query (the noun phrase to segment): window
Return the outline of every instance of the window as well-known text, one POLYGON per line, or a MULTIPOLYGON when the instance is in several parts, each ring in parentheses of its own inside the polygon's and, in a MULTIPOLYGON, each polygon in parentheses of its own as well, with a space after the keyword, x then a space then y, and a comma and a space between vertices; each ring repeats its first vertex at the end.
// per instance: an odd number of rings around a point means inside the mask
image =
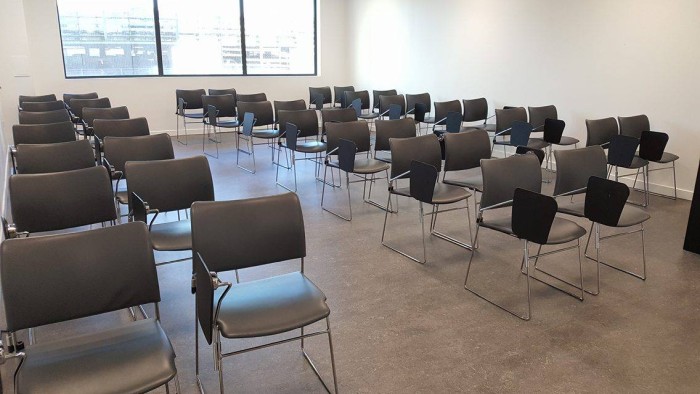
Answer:
POLYGON ((172 0, 57 0, 66 78, 81 77, 200 75, 316 75, 316 0, 202 0, 194 1, 172 0))

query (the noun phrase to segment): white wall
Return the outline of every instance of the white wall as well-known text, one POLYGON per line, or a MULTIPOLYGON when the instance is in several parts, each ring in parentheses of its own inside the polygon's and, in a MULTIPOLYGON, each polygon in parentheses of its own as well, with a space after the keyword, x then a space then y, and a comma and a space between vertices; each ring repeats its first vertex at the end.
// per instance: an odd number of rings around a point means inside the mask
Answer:
MULTIPOLYGON (((355 38, 351 41, 352 80, 357 88, 376 89, 396 88, 402 93, 430 92, 434 101, 486 97, 491 108, 507 105, 534 106, 556 104, 561 118, 567 122, 566 134, 575 136, 585 143, 585 119, 646 113, 650 118, 652 129, 666 131, 671 135, 667 150, 682 156, 677 165, 679 187, 684 190, 682 196, 689 198, 693 187, 700 151, 700 129, 697 116, 697 93, 700 89, 700 25, 697 21, 700 5, 697 0, 652 1, 648 0, 444 0, 440 1, 406 0, 355 0, 349 9, 348 35, 355 38)), ((651 180, 657 190, 668 192, 662 185, 672 185, 670 171, 652 173, 651 180)))
MULTIPOLYGON (((64 79, 61 46, 55 0, 9 0, 14 10, 10 24, 2 27, 3 35, 22 36, 26 24, 26 43, 22 45, 8 45, 9 56, 3 55, 2 61, 16 53, 30 55, 25 72, 33 83, 13 89, 6 89, 3 100, 5 112, 4 123, 10 126, 16 122, 16 103, 18 94, 74 93, 96 91, 100 96, 109 97, 113 106, 127 105, 132 117, 146 116, 153 131, 169 131, 175 129, 175 89, 214 88, 236 88, 239 93, 265 92, 270 100, 283 100, 303 98, 308 101, 308 87, 349 83, 345 37, 345 0, 319 0, 319 75, 312 77, 163 77, 96 79, 64 79)), ((8 76, 7 71, 0 68, 0 75, 8 76)), ((7 9, 3 3, 3 16, 7 9)))

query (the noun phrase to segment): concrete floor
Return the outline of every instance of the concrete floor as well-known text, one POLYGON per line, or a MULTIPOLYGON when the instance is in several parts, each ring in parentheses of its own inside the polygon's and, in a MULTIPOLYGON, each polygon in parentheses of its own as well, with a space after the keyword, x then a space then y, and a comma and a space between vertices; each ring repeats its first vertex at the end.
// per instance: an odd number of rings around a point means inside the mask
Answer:
MULTIPOLYGON (((580 302, 535 281, 532 286, 533 319, 526 323, 464 291, 463 284, 470 252, 434 237, 428 240, 428 263, 422 266, 380 245, 384 212, 361 201, 361 184, 352 184, 353 221, 348 223, 320 209, 321 183, 314 180, 312 163, 306 161, 298 166, 299 194, 304 212, 307 240, 306 274, 328 295, 340 392, 396 393, 439 392, 700 392, 700 304, 696 297, 700 287, 700 256, 681 250, 690 203, 651 197, 650 218, 646 227, 647 281, 642 281, 605 267, 601 271, 601 295, 580 302)), ((295 342, 223 360, 227 392, 324 392, 295 342)), ((194 298, 190 293, 190 263, 159 267, 162 324, 174 344, 183 392, 196 393, 194 373, 194 298)), ((517 309, 525 311, 525 277, 519 273, 521 245, 516 239, 483 229, 469 284, 517 309)), ((257 174, 249 174, 236 167, 232 135, 224 135, 219 158, 210 160, 218 201, 287 192, 277 185, 268 147, 257 146, 257 174)), ((421 253, 417 202, 399 200, 400 214, 390 216, 387 240, 414 253, 421 253)), ((604 258, 632 269, 641 269, 639 234, 614 239, 603 244, 604 258)), ((128 321, 126 312, 37 329, 38 340, 87 330, 119 320, 128 321)), ((575 250, 542 259, 540 265, 572 279, 577 278, 578 266, 575 250)), ((437 225, 446 232, 468 238, 464 210, 442 215, 437 225)), ((328 347, 324 337, 310 338, 308 347, 323 375, 330 380, 328 347)), ((210 347, 200 343, 204 387, 210 392, 218 391, 210 347)), ((285 263, 240 271, 242 281, 298 269, 298 262, 285 263)), ((175 143, 176 158, 201 154, 201 138, 191 136, 188 147, 175 143)), ((340 210, 347 210, 345 189, 327 191, 328 203, 340 210)), ((587 289, 594 285, 595 265, 584 259, 584 279, 587 289)), ((14 361, 1 368, 5 388, 10 390, 14 361)), ((386 202, 385 180, 377 181, 373 196, 382 203, 386 202)), ((239 348, 263 341, 225 341, 224 352, 239 348)), ((282 179, 291 183, 291 172, 281 170, 282 179)), ((156 254, 158 261, 178 256, 156 254)), ((551 192, 552 184, 544 184, 544 192, 551 192)), ((577 220, 588 230, 587 220, 577 220)))

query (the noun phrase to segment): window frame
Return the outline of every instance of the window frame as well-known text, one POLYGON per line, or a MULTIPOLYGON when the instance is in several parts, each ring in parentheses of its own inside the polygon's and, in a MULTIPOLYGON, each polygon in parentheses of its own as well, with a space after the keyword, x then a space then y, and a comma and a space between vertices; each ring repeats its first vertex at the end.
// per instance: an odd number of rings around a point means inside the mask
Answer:
POLYGON ((158 72, 155 74, 121 75, 67 76, 66 60, 64 51, 63 36, 61 25, 61 16, 57 0, 55 4, 58 23, 58 29, 60 41, 61 53, 65 79, 102 79, 125 78, 168 78, 191 77, 263 77, 296 76, 306 77, 311 76, 318 76, 318 0, 307 0, 313 2, 313 25, 314 29, 313 38, 314 52, 313 69, 313 73, 267 73, 263 74, 255 73, 248 73, 247 68, 247 51, 245 39, 245 25, 244 0, 229 0, 232 1, 238 1, 240 9, 240 16, 239 20, 241 35, 242 69, 242 74, 222 74, 218 73, 206 74, 164 74, 159 9, 157 0, 152 0, 153 6, 153 13, 155 40, 158 72))

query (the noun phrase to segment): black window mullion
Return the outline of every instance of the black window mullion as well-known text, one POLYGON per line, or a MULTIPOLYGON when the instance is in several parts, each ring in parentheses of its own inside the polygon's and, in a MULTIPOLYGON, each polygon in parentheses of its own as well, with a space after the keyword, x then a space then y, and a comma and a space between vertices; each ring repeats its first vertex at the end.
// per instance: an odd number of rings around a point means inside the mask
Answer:
POLYGON ((153 0, 154 14, 155 37, 156 41, 156 46, 158 69, 158 75, 163 77, 164 73, 163 58, 162 52, 161 35, 159 16, 158 0, 153 0))
POLYGON ((240 10, 240 20, 241 42, 242 68, 242 75, 247 75, 247 59, 245 35, 245 28, 244 5, 244 0, 239 0, 240 10))

